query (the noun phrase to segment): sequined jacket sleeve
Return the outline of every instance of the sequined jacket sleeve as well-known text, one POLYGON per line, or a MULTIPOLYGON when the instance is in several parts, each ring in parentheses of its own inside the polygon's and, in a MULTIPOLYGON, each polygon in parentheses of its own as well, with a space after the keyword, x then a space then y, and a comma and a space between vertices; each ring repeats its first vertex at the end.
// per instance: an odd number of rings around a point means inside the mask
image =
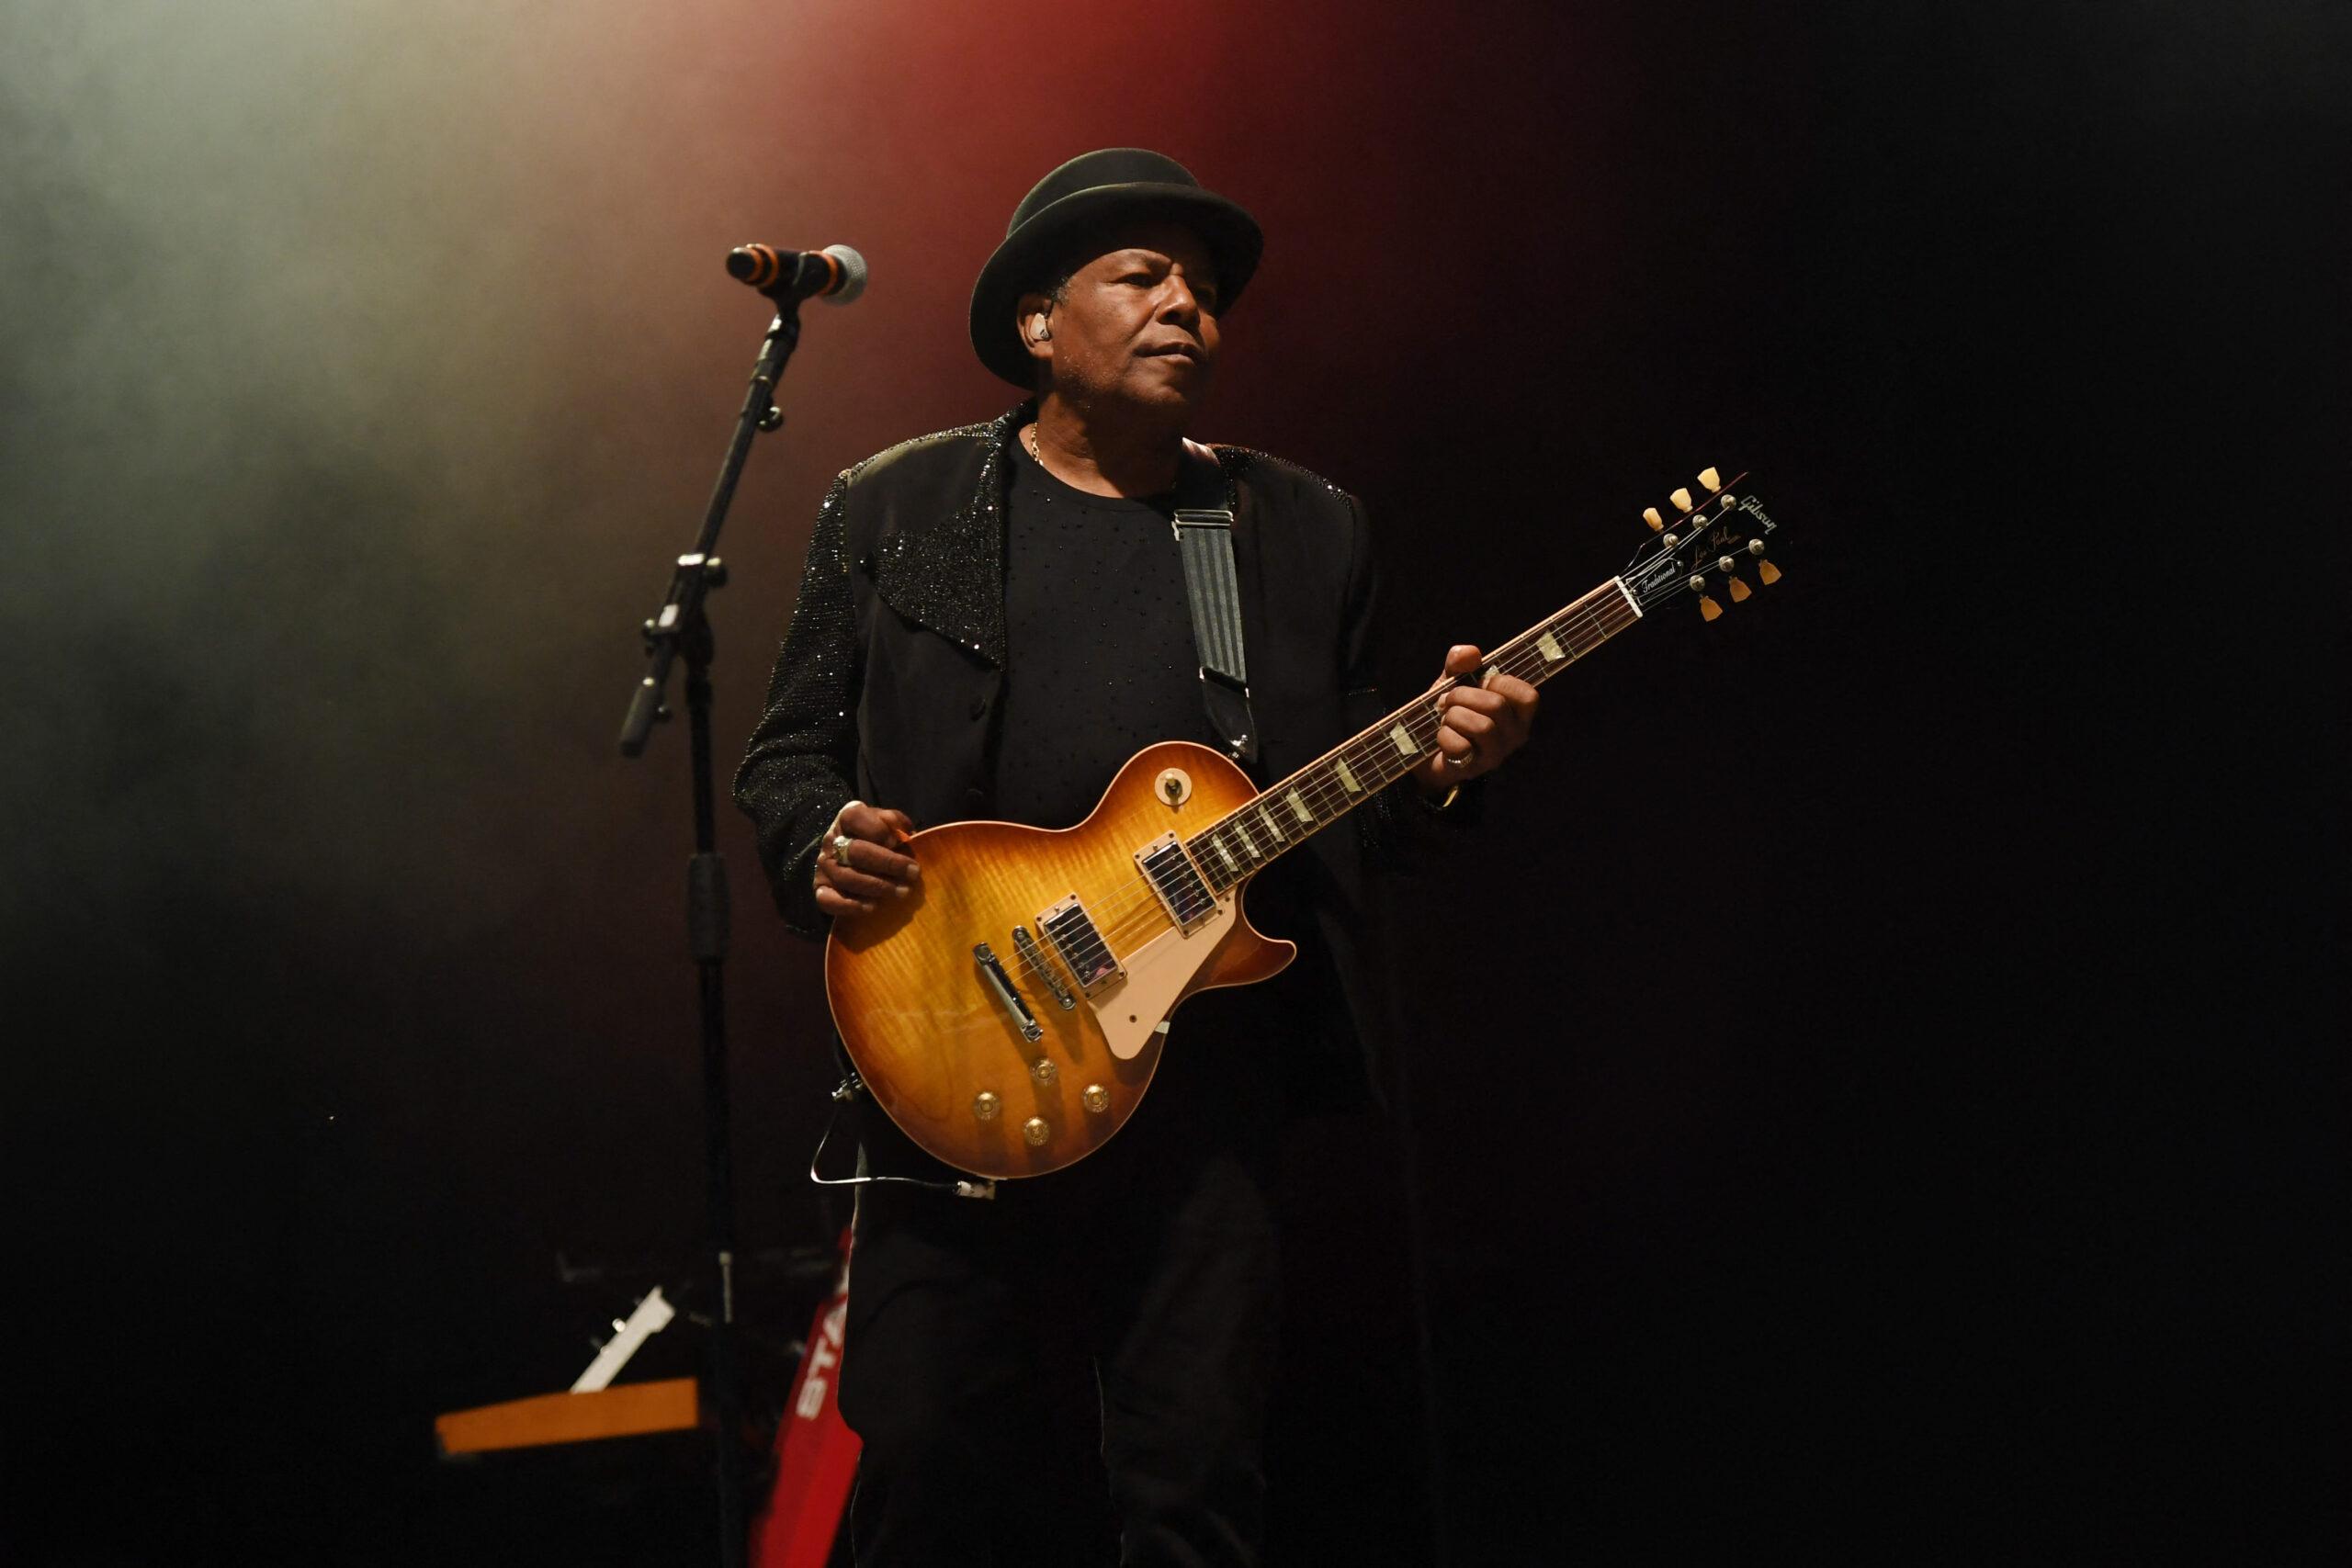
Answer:
POLYGON ((805 937, 822 937, 831 921, 816 906, 811 877, 820 840, 854 793, 856 760, 855 711, 859 689, 858 647, 844 520, 849 475, 837 477, 820 508, 808 554, 795 612, 774 668, 763 711, 735 778, 734 799, 754 823, 761 861, 787 928, 805 937))
MULTIPOLYGON (((1451 807, 1438 808, 1408 777, 1379 792, 1356 817, 1358 837, 1366 865, 1374 870, 1418 871, 1454 835, 1476 824, 1483 804, 1479 780, 1463 786, 1451 807)), ((1377 619, 1380 577, 1362 503, 1348 493, 1350 557, 1346 583, 1344 649, 1346 725, 1351 731, 1365 728, 1396 705, 1382 697, 1377 682, 1377 619)))

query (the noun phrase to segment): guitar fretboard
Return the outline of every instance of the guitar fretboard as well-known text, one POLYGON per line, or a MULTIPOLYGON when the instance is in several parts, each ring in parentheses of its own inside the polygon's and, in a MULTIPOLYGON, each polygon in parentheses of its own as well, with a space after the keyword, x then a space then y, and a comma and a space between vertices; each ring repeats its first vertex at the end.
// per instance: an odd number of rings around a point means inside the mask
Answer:
MULTIPOLYGON (((1419 695, 1185 841, 1193 859, 1216 893, 1223 893, 1410 772, 1435 751, 1442 722, 1434 691, 1419 695)), ((1476 683, 1497 670, 1539 685, 1641 617, 1622 580, 1612 579, 1492 652, 1481 671, 1446 684, 1476 683)))

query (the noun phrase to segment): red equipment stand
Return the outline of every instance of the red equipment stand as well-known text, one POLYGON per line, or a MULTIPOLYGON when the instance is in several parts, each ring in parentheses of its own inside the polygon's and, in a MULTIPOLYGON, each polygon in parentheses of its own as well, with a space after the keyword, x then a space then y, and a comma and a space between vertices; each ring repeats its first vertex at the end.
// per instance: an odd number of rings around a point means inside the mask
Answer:
POLYGON ((819 1309, 808 1333, 806 1348, 776 1438, 777 1479, 765 1508, 753 1521, 750 1568, 824 1568, 830 1559, 856 1470, 861 1443, 838 1414, 837 1396, 847 1308, 850 1238, 846 1229, 842 1237, 842 1263, 831 1300, 819 1309))

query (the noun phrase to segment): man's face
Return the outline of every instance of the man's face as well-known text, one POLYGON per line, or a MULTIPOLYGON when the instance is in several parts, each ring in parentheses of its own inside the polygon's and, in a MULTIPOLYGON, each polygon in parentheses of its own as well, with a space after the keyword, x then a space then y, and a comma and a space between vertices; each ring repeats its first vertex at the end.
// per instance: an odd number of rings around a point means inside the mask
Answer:
POLYGON ((1115 232, 1108 240, 1109 248, 1083 265, 1070 277, 1058 303, 1049 303, 1043 295, 1025 296, 1020 327, 1034 349, 1051 351, 1051 386, 1068 400, 1090 409, 1116 401, 1162 411, 1188 412, 1206 392, 1220 343, 1216 314, 1220 296, 1209 248, 1183 226, 1165 221, 1137 223, 1115 232), (1043 310, 1051 330, 1050 342, 1035 344, 1035 315, 1043 310))

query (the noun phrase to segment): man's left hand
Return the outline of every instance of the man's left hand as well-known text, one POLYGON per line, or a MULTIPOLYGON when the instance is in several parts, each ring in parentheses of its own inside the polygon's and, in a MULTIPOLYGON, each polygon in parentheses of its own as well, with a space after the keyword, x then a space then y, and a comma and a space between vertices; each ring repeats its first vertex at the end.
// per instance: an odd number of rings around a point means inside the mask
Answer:
MULTIPOLYGON (((1525 681, 1498 671, 1483 682, 1456 686, 1438 696, 1442 723, 1437 739, 1440 753, 1413 769, 1409 776, 1426 792, 1435 795, 1494 770, 1524 743, 1540 701, 1536 688, 1525 681)), ((1479 668, 1483 654, 1476 646, 1458 645, 1450 649, 1432 692, 1455 676, 1472 674, 1479 668)))

